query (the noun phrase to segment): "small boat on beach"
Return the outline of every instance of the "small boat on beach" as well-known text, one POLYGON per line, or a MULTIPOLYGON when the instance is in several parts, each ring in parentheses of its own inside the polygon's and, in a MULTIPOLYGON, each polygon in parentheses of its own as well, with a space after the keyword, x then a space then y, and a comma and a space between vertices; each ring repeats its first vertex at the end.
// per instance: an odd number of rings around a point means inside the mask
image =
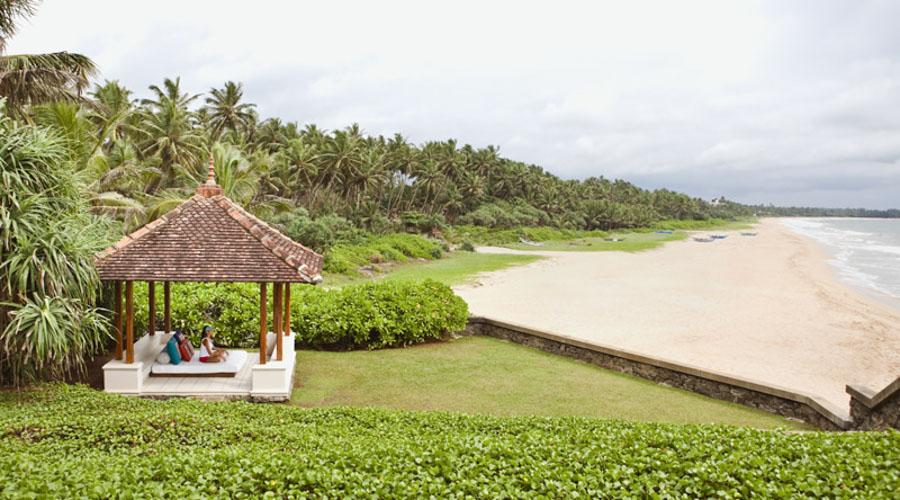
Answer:
POLYGON ((658 230, 654 232, 657 234, 673 234, 673 231, 671 230, 658 230))
POLYGON ((713 242, 714 240, 713 238, 701 237, 693 237, 692 239, 697 242, 707 243, 708 242, 713 242))
POLYGON ((741 232, 740 234, 741 236, 750 237, 756 236, 758 234, 755 232, 741 232))
POLYGON ((727 235, 715 234, 713 235, 711 235, 710 238, 717 240, 726 239, 727 237, 727 235))

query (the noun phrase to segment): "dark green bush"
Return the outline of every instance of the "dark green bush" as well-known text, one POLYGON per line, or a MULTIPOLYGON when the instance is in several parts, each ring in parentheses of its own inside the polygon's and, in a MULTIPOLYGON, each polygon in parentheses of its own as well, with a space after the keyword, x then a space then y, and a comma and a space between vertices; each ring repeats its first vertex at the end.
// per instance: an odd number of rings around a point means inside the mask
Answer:
POLYGON ((519 226, 537 226, 550 224, 551 218, 546 212, 525 203, 510 203, 503 201, 498 201, 494 203, 487 203, 480 206, 475 210, 466 214, 460 218, 460 222, 464 224, 496 228, 513 228, 519 226))
POLYGON ((270 221, 292 239, 305 245, 320 253, 326 252, 338 243, 349 244, 361 244, 367 239, 367 232, 355 226, 351 221, 336 215, 325 215, 314 219, 309 216, 306 210, 299 208, 289 212, 275 215, 270 221))
POLYGON ((846 433, 769 431, 711 425, 669 425, 575 418, 497 417, 444 413, 419 413, 360 408, 304 409, 291 406, 185 400, 156 401, 105 394, 82 387, 56 386, 29 393, 0 392, 0 498, 252 498, 269 496, 282 498, 897 498, 900 435, 897 431, 846 433))
POLYGON ((374 282, 332 290, 311 290, 303 295, 302 304, 298 305, 293 321, 297 326, 297 341, 302 345, 335 348, 377 348, 410 345, 440 338, 447 334, 462 331, 465 327, 468 315, 466 303, 447 286, 431 280, 420 282, 374 282))
MULTIPOLYGON (((412 344, 442 337, 448 333, 460 331, 466 326, 467 305, 445 285, 430 280, 422 282, 375 282, 330 290, 295 284, 292 288, 292 329, 297 333, 296 340, 303 345, 334 348, 377 348, 412 344)), ((172 287, 172 305, 173 328, 180 329, 196 338, 204 324, 212 324, 217 332, 217 343, 236 347, 254 347, 258 346, 259 318, 259 286, 252 283, 175 283, 172 287)), ((146 331, 148 313, 146 284, 140 283, 135 286, 135 327, 139 337, 146 331)), ((163 304, 162 288, 157 286, 157 311, 161 313, 163 304)), ((272 302, 271 286, 269 290, 270 326, 272 302)), ((160 313, 157 319, 160 329, 162 319, 160 313)))

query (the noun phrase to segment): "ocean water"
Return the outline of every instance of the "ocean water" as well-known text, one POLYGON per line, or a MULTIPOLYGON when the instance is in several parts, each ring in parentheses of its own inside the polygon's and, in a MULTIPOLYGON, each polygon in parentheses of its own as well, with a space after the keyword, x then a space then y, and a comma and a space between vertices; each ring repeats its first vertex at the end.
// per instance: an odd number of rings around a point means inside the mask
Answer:
POLYGON ((840 218, 786 218, 781 221, 796 232, 817 240, 833 258, 829 261, 836 269, 839 277, 853 285, 900 300, 900 219, 840 218))

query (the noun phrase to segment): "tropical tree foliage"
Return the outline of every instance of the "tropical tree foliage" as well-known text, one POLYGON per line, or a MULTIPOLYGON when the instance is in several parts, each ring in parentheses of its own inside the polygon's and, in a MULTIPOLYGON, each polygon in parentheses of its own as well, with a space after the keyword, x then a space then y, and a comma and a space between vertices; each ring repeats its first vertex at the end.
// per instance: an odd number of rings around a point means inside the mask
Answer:
POLYGON ((99 285, 92 261, 93 254, 109 242, 110 220, 90 215, 87 209, 77 172, 71 161, 66 139, 48 128, 29 125, 20 126, 5 118, 0 118, 0 386, 9 383, 18 384, 40 378, 59 378, 78 372, 84 367, 84 360, 102 347, 107 331, 106 321, 95 306, 99 285))
POLYGON ((72 101, 80 100, 82 91, 89 85, 89 77, 97 70, 94 64, 87 56, 62 51, 46 54, 31 54, 5 55, 6 41, 17 32, 17 21, 34 13, 38 2, 34 0, 0 0, 0 97, 6 98, 7 111, 16 116, 22 116, 29 105, 67 100, 72 101))
POLYGON ((301 208, 312 220, 325 216, 340 216, 361 228, 376 231, 411 229, 426 230, 458 222, 497 227, 536 225, 586 229, 610 229, 645 226, 662 219, 700 219, 746 214, 747 208, 733 203, 716 205, 669 190, 645 190, 625 181, 594 177, 583 180, 563 180, 534 165, 503 158, 495 146, 478 148, 451 140, 411 144, 404 136, 369 136, 356 124, 332 132, 271 118, 260 122, 252 104, 242 102, 243 86, 232 81, 204 96, 185 91, 179 78, 149 87, 151 96, 137 101, 131 92, 115 81, 97 84, 83 103, 49 104, 29 107, 29 120, 53 128, 67 141, 70 154, 91 188, 89 199, 96 213, 113 216, 132 227, 152 220, 193 194, 195 186, 205 178, 208 158, 213 157, 220 182, 230 196, 264 217, 301 208))

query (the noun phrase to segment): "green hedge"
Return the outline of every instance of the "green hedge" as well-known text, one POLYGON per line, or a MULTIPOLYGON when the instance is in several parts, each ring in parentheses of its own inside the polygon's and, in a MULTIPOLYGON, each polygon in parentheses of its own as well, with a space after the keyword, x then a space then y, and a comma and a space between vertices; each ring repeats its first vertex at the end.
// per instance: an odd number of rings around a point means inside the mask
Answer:
MULTIPOLYGON (((427 279, 420 282, 374 282, 328 290, 305 285, 293 285, 292 290, 292 327, 299 345, 329 348, 377 348, 415 344, 463 330, 467 320, 467 306, 448 286, 427 279)), ((217 331, 217 342, 227 346, 242 347, 258 347, 259 327, 259 286, 251 283, 173 283, 171 307, 174 327, 183 330, 196 338, 204 324, 212 324, 217 331)), ((138 332, 146 331, 148 313, 146 284, 140 282, 135 288, 135 323, 138 332)), ((163 301, 162 287, 158 284, 156 294, 159 328, 161 328, 163 301)), ((269 291, 270 325, 272 302, 270 285, 269 291)))
POLYGON ((290 406, 184 400, 157 401, 104 394, 82 387, 56 386, 31 393, 0 393, 0 498, 262 497, 399 498, 699 498, 823 498, 895 498, 900 478, 900 432, 844 433, 767 431, 712 425, 683 426, 574 418, 496 417, 441 413, 418 413, 360 408, 304 409, 290 406))
POLYGON ((409 345, 440 338, 450 333, 462 331, 466 326, 468 311, 466 303, 447 286, 432 280, 427 280, 420 282, 399 281, 395 282, 374 282, 332 290, 313 289, 303 295, 303 303, 294 309, 296 316, 291 322, 297 326, 297 338, 301 345, 334 348, 378 348, 409 345))

